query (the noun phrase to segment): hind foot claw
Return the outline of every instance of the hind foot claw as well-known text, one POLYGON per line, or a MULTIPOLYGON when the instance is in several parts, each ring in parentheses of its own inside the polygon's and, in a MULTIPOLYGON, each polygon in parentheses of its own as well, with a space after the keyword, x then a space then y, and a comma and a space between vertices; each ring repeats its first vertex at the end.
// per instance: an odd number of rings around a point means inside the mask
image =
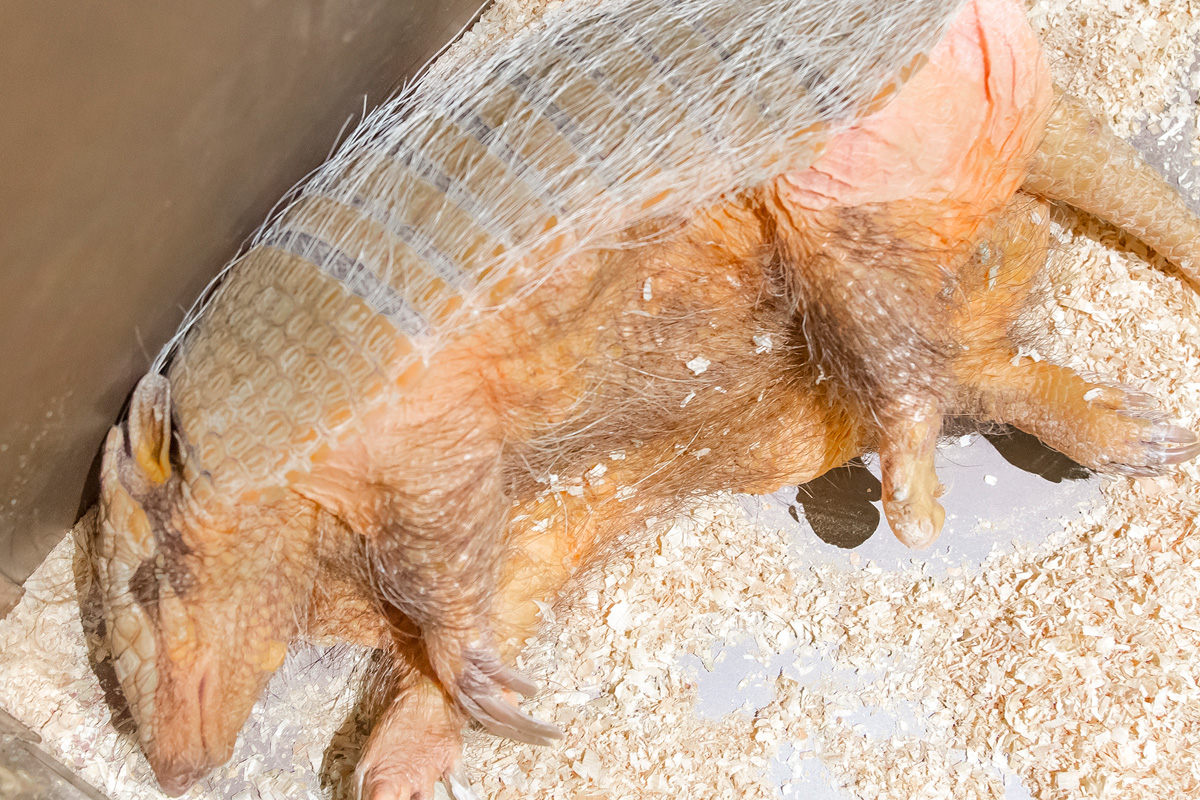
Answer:
POLYGON ((1119 411, 1109 413, 1122 413, 1136 424, 1135 434, 1118 451, 1122 453, 1130 453, 1133 457, 1117 458, 1096 466, 1097 470, 1137 477, 1152 477, 1162 474, 1170 467, 1190 460, 1200 453, 1200 441, 1193 431, 1158 417, 1137 415, 1119 411))

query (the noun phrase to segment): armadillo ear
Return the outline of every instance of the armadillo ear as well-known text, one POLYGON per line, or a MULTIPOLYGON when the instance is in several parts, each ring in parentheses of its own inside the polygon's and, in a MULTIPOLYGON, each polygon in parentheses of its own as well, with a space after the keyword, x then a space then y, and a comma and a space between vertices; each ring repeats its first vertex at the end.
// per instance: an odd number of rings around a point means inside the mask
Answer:
POLYGON ((162 484, 171 476, 171 469, 169 457, 171 430, 170 386, 166 377, 156 373, 149 373, 141 379, 134 391, 129 412, 128 424, 131 451, 134 459, 148 480, 155 484, 162 484))

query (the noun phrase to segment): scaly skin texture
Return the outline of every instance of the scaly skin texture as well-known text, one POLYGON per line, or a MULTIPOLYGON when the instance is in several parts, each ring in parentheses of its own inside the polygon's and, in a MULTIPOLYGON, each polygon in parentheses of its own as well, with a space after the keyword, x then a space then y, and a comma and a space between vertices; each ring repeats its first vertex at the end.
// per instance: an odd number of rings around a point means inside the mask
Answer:
MULTIPOLYGON (((147 755, 163 787, 177 794, 226 758, 252 705, 294 637, 316 629, 382 648, 394 666, 391 698, 358 766, 359 791, 377 800, 428 798, 438 777, 458 774, 459 727, 469 715, 497 733, 532 742, 552 741, 558 731, 519 712, 514 700, 533 686, 506 667, 537 623, 537 601, 551 603, 571 576, 647 516, 668 513, 691 491, 766 492, 810 479, 873 446, 881 452, 888 519, 903 542, 926 547, 942 525, 932 453, 944 414, 969 414, 1027 429, 1090 467, 1150 475, 1197 453, 1196 437, 1154 415, 1143 397, 1089 383, 1065 369, 1017 360, 1022 311, 1044 265, 1047 208, 1017 191, 1036 163, 1031 188, 1051 199, 1062 186, 1068 200, 1114 220, 1140 220, 1137 235, 1173 248, 1162 215, 1139 216, 1135 199, 1071 180, 1069 159, 1036 155, 1053 102, 1044 64, 1032 35, 1011 0, 974 0, 893 101, 828 143, 817 162, 680 216, 638 221, 605 248, 573 250, 570 232, 526 254, 530 263, 563 257, 554 271, 518 270, 492 289, 512 302, 480 311, 426 361, 420 344, 379 311, 397 292, 435 320, 461 311, 441 289, 417 303, 430 282, 380 289, 367 265, 403 263, 406 251, 382 221, 357 215, 355 203, 306 198, 285 217, 288 239, 258 247, 232 272, 164 376, 149 374, 135 390, 128 419, 110 432, 103 457, 101 510, 91 551, 104 600, 109 643, 147 755), (337 258, 311 255, 331 239, 341 243, 337 258)), ((1060 115, 1048 148, 1080 139, 1070 115, 1060 115)), ((1137 162, 1122 168, 1159 194, 1137 162)))
POLYGON ((1181 197, 1155 172, 1142 168, 1141 157, 1132 146, 1116 138, 1105 123, 1090 112, 1081 100, 1060 94, 1040 147, 1032 160, 1026 187, 1028 191, 1067 202, 1079 209, 1104 218, 1138 238, 1181 268, 1195 286, 1200 286, 1200 221, 1188 210, 1181 197))

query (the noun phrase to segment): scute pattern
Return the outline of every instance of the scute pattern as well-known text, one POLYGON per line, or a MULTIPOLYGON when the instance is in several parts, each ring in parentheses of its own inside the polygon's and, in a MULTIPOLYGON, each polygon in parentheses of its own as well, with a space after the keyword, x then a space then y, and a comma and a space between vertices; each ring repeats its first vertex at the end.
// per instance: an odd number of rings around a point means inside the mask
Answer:
POLYGON ((321 440, 329 441, 352 416, 356 403, 366 403, 387 385, 401 338, 391 323, 308 261, 273 248, 261 247, 252 252, 221 288, 222 298, 209 309, 209 323, 194 330, 170 370, 179 435, 197 472, 209 475, 218 493, 243 491, 282 482, 283 474, 302 468, 321 440))

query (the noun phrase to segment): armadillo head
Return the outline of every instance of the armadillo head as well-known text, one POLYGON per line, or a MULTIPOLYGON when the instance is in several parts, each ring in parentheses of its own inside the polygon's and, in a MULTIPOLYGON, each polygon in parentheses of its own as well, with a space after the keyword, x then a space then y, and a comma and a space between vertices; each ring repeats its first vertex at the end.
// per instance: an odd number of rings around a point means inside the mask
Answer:
POLYGON ((305 557, 303 536, 288 536, 289 530, 305 524, 305 510, 294 507, 240 508, 219 501, 205 474, 189 461, 185 442, 172 441, 170 386, 165 376, 146 375, 135 389, 127 422, 110 429, 103 454, 100 508, 92 551, 93 567, 100 586, 109 648, 118 678, 138 728, 139 740, 163 789, 178 795, 211 769, 229 759, 238 733, 271 673, 281 664, 302 611, 305 581, 311 582, 313 557, 305 557))

